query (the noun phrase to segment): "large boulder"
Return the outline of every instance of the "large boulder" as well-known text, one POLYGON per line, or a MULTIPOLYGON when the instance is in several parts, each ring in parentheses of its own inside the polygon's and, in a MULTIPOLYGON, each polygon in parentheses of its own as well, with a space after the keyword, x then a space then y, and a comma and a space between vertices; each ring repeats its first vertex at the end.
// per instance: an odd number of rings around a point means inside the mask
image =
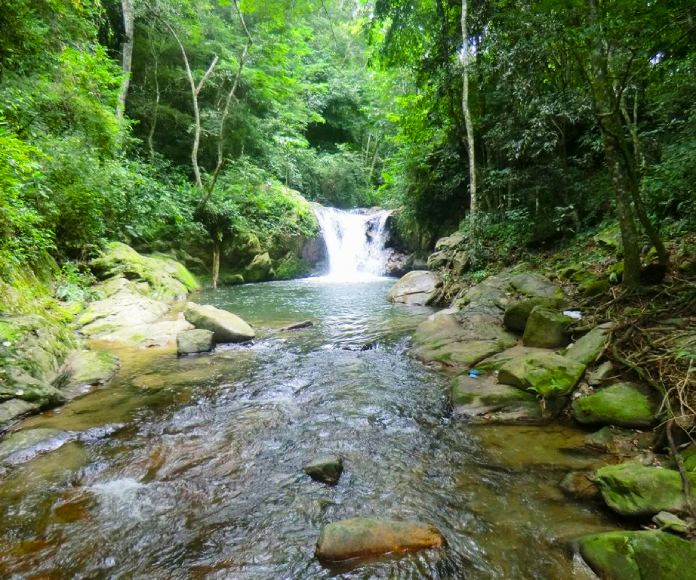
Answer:
POLYGON ((390 302, 412 305, 425 305, 430 303, 438 294, 438 290, 442 284, 442 279, 438 274, 427 271, 413 271, 408 273, 395 283, 389 291, 387 297, 390 302))
POLYGON ((573 320, 554 309, 541 306, 536 306, 530 313, 524 330, 523 343, 525 346, 547 348, 551 349, 567 345, 570 337, 569 330, 573 320))
POLYGON ((60 404, 66 401, 64 394, 50 384, 40 379, 35 378, 25 371, 19 368, 8 369, 4 382, 0 382, 0 401, 5 401, 13 399, 21 399, 25 401, 36 405, 40 408, 46 408, 60 404))
POLYGON ((69 379, 62 393, 70 400, 90 391, 92 387, 104 385, 112 379, 120 367, 120 360, 109 351, 82 350, 72 353, 66 362, 65 368, 69 374, 69 379))
POLYGON ((243 273, 243 277, 246 282, 258 282, 271 279, 275 276, 272 261, 268 252, 256 255, 252 260, 245 268, 243 273))
POLYGON ((214 347, 214 334, 212 331, 203 329, 194 329, 179 333, 177 336, 177 352, 179 355, 194 354, 208 352, 214 347))
POLYGON ((158 254, 148 256, 140 254, 125 244, 118 242, 111 242, 105 246, 101 254, 90 263, 92 269, 101 279, 114 278, 123 278, 140 283, 137 288, 144 294, 158 300, 170 301, 184 298, 192 290, 198 289, 199 285, 195 278, 185 267, 170 256, 158 254))
POLYGON ((355 559, 366 558, 389 553, 401 553, 431 548, 440 548, 444 543, 444 538, 438 530, 431 525, 414 522, 387 520, 372 518, 354 518, 328 524, 322 530, 316 548, 316 555, 320 561, 328 563, 355 559))
POLYGON ((460 375, 453 380, 451 391, 452 404, 456 415, 473 423, 496 424, 543 424, 551 420, 557 413, 559 409, 552 405, 542 406, 537 397, 533 394, 508 385, 497 384, 492 374, 477 378, 473 378, 466 375, 460 375))
POLYGON ((330 485, 337 485, 343 471, 343 460, 339 457, 335 455, 324 455, 316 458, 304 466, 304 472, 314 480, 330 485))
POLYGON ((545 398, 564 396, 571 392, 580 379, 585 369, 584 365, 572 360, 550 352, 540 352, 518 357, 507 362, 500 368, 498 378, 500 383, 506 384, 535 393, 545 398))
POLYGON ((685 579, 694 577, 696 569, 696 547, 694 543, 665 532, 652 530, 643 531, 616 531, 584 536, 578 542, 581 556, 598 576, 607 580, 685 579))
POLYGON ((594 328, 575 342, 568 346, 565 352, 565 356, 586 365, 594 363, 603 351, 611 328, 611 324, 605 324, 594 328))
POLYGON ((184 314, 187 321, 195 327, 201 329, 212 331, 215 343, 238 342, 245 342, 251 340, 255 337, 255 332, 246 322, 231 312, 219 309, 209 305, 201 305, 191 302, 187 306, 184 314))
POLYGON ((413 269, 414 255, 404 253, 394 250, 389 250, 384 269, 384 273, 388 276, 402 276, 404 275, 413 269))
POLYGON ((646 388, 630 383, 619 383, 602 388, 590 395, 575 400, 572 407, 574 417, 579 422, 585 424, 599 424, 614 425, 624 427, 648 427, 653 424, 659 406, 646 388))
MULTIPOLYGON (((683 491, 681 478, 678 471, 660 467, 647 467, 637 463, 624 463, 604 467, 598 470, 596 479, 605 502, 612 510, 624 516, 643 517, 650 517, 662 511, 685 513, 688 507, 683 491)), ((688 473, 692 489, 696 486, 696 474, 688 473)))

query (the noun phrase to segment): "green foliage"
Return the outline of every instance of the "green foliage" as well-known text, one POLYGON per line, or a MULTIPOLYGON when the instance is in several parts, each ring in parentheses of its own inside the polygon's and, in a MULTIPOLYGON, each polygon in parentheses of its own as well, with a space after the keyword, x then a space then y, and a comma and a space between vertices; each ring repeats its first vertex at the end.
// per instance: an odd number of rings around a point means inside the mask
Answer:
POLYGON ((60 275, 56 278, 54 294, 57 299, 66 302, 82 302, 95 296, 91 287, 96 281, 91 272, 81 270, 75 262, 67 261, 61 267, 60 275))

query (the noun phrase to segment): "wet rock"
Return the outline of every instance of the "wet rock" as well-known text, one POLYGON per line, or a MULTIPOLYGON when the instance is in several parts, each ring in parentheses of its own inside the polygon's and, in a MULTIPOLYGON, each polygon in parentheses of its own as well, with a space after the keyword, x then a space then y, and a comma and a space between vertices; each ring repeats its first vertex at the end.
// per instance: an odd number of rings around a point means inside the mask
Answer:
POLYGON ((624 456, 632 454, 639 450, 649 449, 654 444, 654 434, 651 430, 647 432, 635 431, 610 426, 606 426, 596 432, 586 436, 584 446, 586 449, 598 452, 624 456))
POLYGON ((339 457, 335 455, 326 455, 316 458, 304 466, 305 473, 310 476, 313 480, 330 485, 337 485, 343 471, 343 460, 339 457))
POLYGON ((213 332, 209 330, 201 329, 195 329, 182 332, 177 335, 177 353, 180 355, 193 354, 205 352, 209 352, 214 347, 213 332))
POLYGON ((623 427, 648 427, 653 424, 658 407, 652 396, 648 392, 646 388, 630 383, 619 383, 596 390, 594 394, 576 399, 572 406, 573 415, 578 422, 585 424, 602 424, 615 425, 623 427))
POLYGON ((530 313, 524 330, 523 343, 525 346, 547 348, 553 349, 568 344, 570 336, 569 331, 573 319, 564 315, 556 310, 541 306, 536 306, 530 313))
POLYGON ((498 378, 500 383, 506 384, 539 394, 544 398, 564 396, 570 393, 581 378, 585 367, 576 361, 548 352, 541 352, 537 354, 530 354, 513 359, 503 365, 500 369, 498 378))
MULTIPOLYGON (((612 510, 624 516, 649 517, 661 511, 668 511, 678 513, 685 513, 687 507, 683 492, 681 479, 678 471, 659 467, 648 467, 634 463, 623 463, 618 465, 607 466, 598 470, 596 478, 605 502, 612 510)), ((696 474, 689 474, 692 488, 696 487, 696 474)))
POLYGON ((413 353, 416 358, 424 362, 438 362, 445 365, 471 367, 479 361, 489 357, 501 350, 501 345, 494 341, 483 340, 479 341, 475 340, 463 341, 451 342, 435 348, 422 347, 414 349, 413 353))
POLYGON ((40 428, 35 429, 21 430, 8 434, 0 443, 0 461, 10 461, 12 457, 24 453, 28 453, 33 449, 37 452, 56 449, 66 442, 67 438, 61 437, 65 432, 56 429, 40 428))
POLYGON ((68 386, 102 385, 110 381, 118 370, 120 365, 118 357, 106 351, 84 350, 75 352, 71 355, 65 365, 72 371, 70 377, 68 386))
POLYGON ((505 312, 504 321, 505 326, 509 329, 516 332, 523 333, 525 329, 528 319, 533 309, 538 306, 550 308, 556 308, 560 306, 561 300, 550 298, 531 298, 514 302, 509 305, 505 312))
POLYGON ((542 405, 535 395, 511 386, 496 383, 496 378, 490 375, 474 379, 466 375, 460 375, 453 380, 451 391, 451 398, 456 415, 475 423, 498 424, 542 424, 552 420, 559 410, 557 407, 542 405))
POLYGON ((284 327, 279 330, 284 331, 290 331, 308 328, 313 327, 314 325, 313 321, 309 320, 298 322, 284 327))
POLYGON ((389 291, 387 297, 390 302, 401 303, 412 305, 427 305, 437 294, 437 290, 442 286, 442 279, 438 274, 427 271, 412 271, 401 278, 389 291))
POLYGON ((246 322, 234 314, 228 311, 219 309, 209 305, 201 305, 191 302, 187 306, 185 312, 185 317, 187 321, 197 328, 212 331, 214 339, 216 343, 236 342, 243 342, 251 340, 255 337, 255 332, 246 322))
POLYGON ((404 275, 413 269, 414 258, 413 254, 407 254, 393 250, 389 252, 385 263, 384 272, 387 276, 402 276, 404 275))
POLYGON ((58 389, 47 383, 30 375, 24 370, 17 368, 7 370, 6 378, 0 385, 0 401, 12 399, 21 399, 25 401, 36 405, 40 408, 45 408, 57 405, 65 402, 65 397, 58 389))
POLYGON ((421 523, 370 518, 354 518, 327 524, 322 530, 316 548, 316 555, 319 560, 326 563, 364 558, 391 553, 401 553, 431 548, 440 548, 444 543, 444 538, 438 530, 431 525, 421 523))
POLYGON ((0 426, 4 425, 23 416, 34 413, 41 408, 38 404, 14 398, 0 403, 0 426))
POLYGON ((582 537, 578 542, 581 556, 601 578, 609 580, 683 579, 692 577, 692 571, 696 570, 696 547, 693 543, 668 533, 657 531, 648 530, 644 531, 619 531, 596 534, 582 537))
POLYGON ((604 349, 607 341, 608 335, 611 329, 611 324, 597 326, 575 342, 568 346, 564 354, 567 357, 577 361, 583 364, 588 365, 596 361, 604 349))
POLYGON ((662 511, 655 515, 651 520, 662 530, 670 531, 681 534, 685 534, 689 531, 690 527, 688 523, 674 514, 664 511, 662 511))
POLYGON ((276 276, 275 275, 271 258, 268 252, 256 255, 252 260, 245 268, 243 273, 244 281, 253 283, 271 279, 276 276))
POLYGON ((582 500, 592 500, 600 497, 600 490, 594 480, 592 472, 578 471, 574 471, 566 474, 560 483, 560 487, 564 494, 572 498, 582 500))
POLYGON ((510 279, 510 285, 518 292, 526 296, 533 297, 563 299, 564 297, 563 291, 546 277, 536 272, 523 272, 513 275, 510 279))

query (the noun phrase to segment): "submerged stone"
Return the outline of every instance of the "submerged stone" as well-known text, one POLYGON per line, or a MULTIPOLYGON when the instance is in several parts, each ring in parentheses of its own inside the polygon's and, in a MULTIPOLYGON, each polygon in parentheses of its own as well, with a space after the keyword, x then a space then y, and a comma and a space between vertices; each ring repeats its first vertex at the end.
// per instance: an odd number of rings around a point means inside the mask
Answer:
POLYGON ((645 530, 647 531, 619 531, 596 534, 579 538, 580 555, 601 578, 609 580, 685 579, 693 577, 693 573, 696 568, 696 546, 691 542, 661 531, 645 530))
POLYGON ((388 520, 373 518, 352 518, 328 524, 322 530, 316 548, 316 555, 319 560, 326 563, 371 557, 391 553, 395 554, 431 548, 439 548, 445 543, 442 534, 432 525, 415 522, 388 520))
POLYGON ((586 500, 594 499, 600 497, 600 491, 594 480, 592 472, 580 471, 573 471, 566 474, 560 483, 561 490, 568 496, 575 499, 586 500))
POLYGON ((620 383, 597 390, 594 394, 574 400, 572 405, 573 415, 578 422, 585 424, 606 424, 624 427, 648 427, 653 424, 657 410, 657 404, 645 388, 629 383, 620 383))
POLYGON ((603 453, 608 453, 618 455, 628 455, 633 453, 637 450, 646 449, 650 448, 653 444, 655 437, 653 431, 635 431, 609 426, 605 426, 599 430, 586 436, 584 445, 587 449, 603 453))
POLYGON ((343 460, 339 457, 335 455, 327 455, 316 458, 304 466, 304 472, 314 480, 330 485, 336 485, 341 477, 343 470, 343 460))
POLYGON ((212 331, 215 343, 238 342, 243 342, 251 340, 255 337, 255 332, 245 321, 231 312, 208 305, 199 305, 190 301, 185 311, 185 317, 187 321, 197 328, 212 331))
POLYGON ((572 360, 550 352, 541 352, 523 356, 510 360, 500 368, 498 378, 500 383, 505 384, 536 393, 546 398, 563 396, 569 394, 580 379, 585 369, 584 365, 572 360))
MULTIPOLYGON (((687 504, 683 493, 681 477, 678 471, 659 467, 648 467, 634 463, 622 463, 624 464, 606 466, 597 471, 597 482, 599 486, 604 500, 608 507, 624 516, 649 517, 661 511, 668 511, 678 513, 684 513, 687 509, 687 504)), ((692 488, 696 488, 696 474, 689 474, 692 488)))

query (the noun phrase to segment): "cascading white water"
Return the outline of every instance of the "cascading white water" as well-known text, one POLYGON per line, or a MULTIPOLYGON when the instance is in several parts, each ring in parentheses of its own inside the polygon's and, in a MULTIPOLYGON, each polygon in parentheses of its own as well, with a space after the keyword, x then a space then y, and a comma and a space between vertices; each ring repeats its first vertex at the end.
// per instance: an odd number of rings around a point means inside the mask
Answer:
POLYGON ((384 274, 387 255, 385 251, 386 231, 385 227, 387 219, 390 214, 388 210, 367 211, 363 210, 345 211, 330 207, 316 206, 315 211, 326 244, 329 261, 328 279, 342 281, 359 281, 373 279, 384 274))

